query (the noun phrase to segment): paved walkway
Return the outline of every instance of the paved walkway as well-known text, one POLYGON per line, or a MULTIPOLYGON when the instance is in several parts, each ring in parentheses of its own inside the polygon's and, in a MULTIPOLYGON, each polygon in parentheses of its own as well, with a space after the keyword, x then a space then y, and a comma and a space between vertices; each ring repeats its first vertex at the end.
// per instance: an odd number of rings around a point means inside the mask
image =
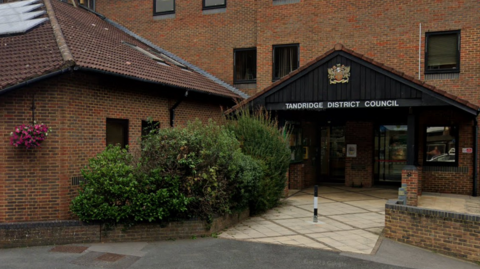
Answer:
POLYGON ((418 207, 449 211, 461 213, 466 213, 471 214, 480 215, 480 197, 474 197, 466 195, 445 194, 424 192, 419 198, 418 207))
POLYGON ((313 224, 313 188, 301 191, 283 200, 281 205, 259 216, 251 218, 223 232, 219 237, 227 239, 235 239, 248 241, 297 246, 336 251, 369 254, 374 250, 380 234, 384 227, 384 214, 385 204, 388 199, 395 199, 398 194, 397 189, 373 188, 353 188, 338 186, 320 186, 318 194, 319 222, 313 224))

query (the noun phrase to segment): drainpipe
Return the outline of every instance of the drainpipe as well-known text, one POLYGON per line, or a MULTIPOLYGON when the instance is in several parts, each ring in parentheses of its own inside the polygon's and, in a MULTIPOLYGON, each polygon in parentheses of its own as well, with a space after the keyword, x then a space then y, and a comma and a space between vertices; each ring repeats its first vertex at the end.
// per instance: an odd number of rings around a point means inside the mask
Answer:
POLYGON ((478 189, 478 151, 478 122, 477 115, 474 120, 474 136, 475 134, 474 141, 474 150, 473 148, 474 158, 473 157, 474 165, 473 188, 473 192, 472 196, 477 197, 478 195, 477 191, 478 189))
POLYGON ((175 117, 175 110, 180 104, 188 95, 188 89, 183 96, 169 109, 170 113, 170 126, 173 127, 174 127, 175 117))

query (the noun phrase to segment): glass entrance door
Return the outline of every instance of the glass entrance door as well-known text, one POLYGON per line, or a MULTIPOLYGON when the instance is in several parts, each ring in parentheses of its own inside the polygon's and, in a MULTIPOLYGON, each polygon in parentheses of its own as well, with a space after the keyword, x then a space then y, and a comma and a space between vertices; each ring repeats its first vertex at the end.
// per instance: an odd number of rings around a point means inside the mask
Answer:
POLYGON ((320 165, 320 173, 322 181, 334 181, 343 182, 345 179, 345 126, 322 126, 320 134, 321 134, 321 139, 320 144, 321 148, 320 165))
POLYGON ((407 125, 379 125, 375 131, 375 141, 374 168, 375 178, 378 183, 397 182, 401 182, 401 171, 406 164, 407 146, 407 125))

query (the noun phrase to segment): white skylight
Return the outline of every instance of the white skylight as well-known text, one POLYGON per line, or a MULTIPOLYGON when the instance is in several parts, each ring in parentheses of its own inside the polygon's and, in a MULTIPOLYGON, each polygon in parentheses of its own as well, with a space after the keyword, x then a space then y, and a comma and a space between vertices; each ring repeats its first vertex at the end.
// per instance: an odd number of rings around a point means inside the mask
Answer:
POLYGON ((43 6, 43 4, 34 4, 40 0, 30 0, 26 1, 21 1, 10 3, 0 4, 0 35, 17 34, 24 33, 33 28, 48 20, 47 18, 41 18, 35 19, 40 16, 46 13, 42 10, 36 11, 35 10, 43 6))

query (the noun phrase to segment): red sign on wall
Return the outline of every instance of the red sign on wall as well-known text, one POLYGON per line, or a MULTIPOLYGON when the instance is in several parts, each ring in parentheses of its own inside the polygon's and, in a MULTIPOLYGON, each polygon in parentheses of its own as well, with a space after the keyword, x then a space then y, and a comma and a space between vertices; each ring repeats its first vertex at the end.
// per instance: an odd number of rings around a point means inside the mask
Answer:
POLYGON ((471 148, 462 148, 462 153, 473 153, 473 149, 471 148))

